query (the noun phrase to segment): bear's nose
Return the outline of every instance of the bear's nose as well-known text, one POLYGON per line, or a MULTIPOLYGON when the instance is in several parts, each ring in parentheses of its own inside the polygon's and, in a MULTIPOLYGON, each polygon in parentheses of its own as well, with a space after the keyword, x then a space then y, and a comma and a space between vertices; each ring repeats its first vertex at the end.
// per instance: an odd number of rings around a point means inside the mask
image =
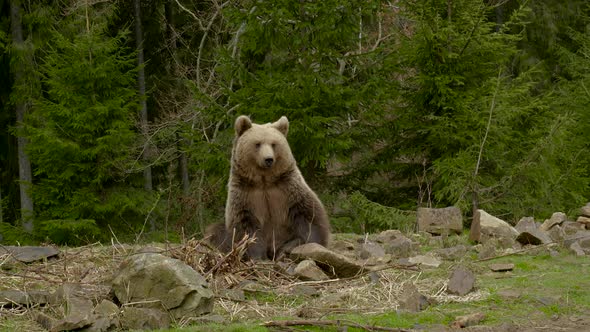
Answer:
POLYGON ((264 163, 265 161, 265 166, 267 167, 271 167, 274 161, 274 159, 272 158, 265 158, 264 163))

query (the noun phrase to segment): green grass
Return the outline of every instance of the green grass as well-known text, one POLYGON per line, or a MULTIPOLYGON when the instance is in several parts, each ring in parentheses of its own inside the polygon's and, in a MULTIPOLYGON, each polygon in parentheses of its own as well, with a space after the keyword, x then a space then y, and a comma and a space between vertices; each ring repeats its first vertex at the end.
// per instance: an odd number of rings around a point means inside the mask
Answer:
MULTIPOLYGON (((482 262, 466 262, 477 274, 476 281, 477 287, 489 291, 490 296, 480 301, 465 303, 453 303, 434 305, 419 313, 395 312, 375 315, 347 314, 326 316, 324 319, 341 321, 345 326, 348 321, 360 324, 402 328, 412 328, 416 326, 449 325, 457 316, 480 312, 486 314, 486 319, 480 324, 489 325, 497 325, 508 322, 518 324, 525 324, 533 320, 548 320, 555 316, 584 315, 590 311, 590 262, 587 257, 575 257, 565 252, 555 257, 545 254, 533 256, 525 255, 515 255, 482 262), (488 266, 494 263, 512 263, 516 265, 513 271, 504 274, 491 272, 488 266), (522 294, 517 298, 504 298, 501 294, 501 290, 513 290, 522 294)), ((262 320, 254 320, 224 326, 217 324, 193 326, 180 329, 165 330, 169 332, 192 331, 265 331, 270 330, 261 326, 262 320)), ((448 271, 444 268, 424 271, 424 278, 448 276, 448 271)), ((310 331, 338 331, 337 327, 332 328, 320 327, 304 327, 310 331)), ((255 300, 267 302, 282 299, 258 295, 255 300)), ((347 331, 360 331, 360 329, 350 328, 347 331)))

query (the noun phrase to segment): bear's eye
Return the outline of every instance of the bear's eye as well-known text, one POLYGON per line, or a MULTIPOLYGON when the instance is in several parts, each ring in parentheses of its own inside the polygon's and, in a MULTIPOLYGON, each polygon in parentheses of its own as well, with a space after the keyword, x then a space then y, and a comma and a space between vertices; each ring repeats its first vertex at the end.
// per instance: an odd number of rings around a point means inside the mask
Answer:
POLYGON ((261 145, 261 143, 256 143, 256 145, 255 145, 257 149, 259 149, 261 145))
POLYGON ((276 146, 276 143, 272 143, 271 145, 274 150, 276 146))

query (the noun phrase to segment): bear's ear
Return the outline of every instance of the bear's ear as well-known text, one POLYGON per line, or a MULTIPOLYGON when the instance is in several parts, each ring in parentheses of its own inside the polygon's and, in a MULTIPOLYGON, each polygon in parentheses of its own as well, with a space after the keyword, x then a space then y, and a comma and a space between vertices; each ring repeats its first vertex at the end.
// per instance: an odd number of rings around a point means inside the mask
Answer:
POLYGON ((289 122, 286 116, 282 116, 279 120, 272 124, 272 127, 276 128, 278 130, 286 137, 288 132, 289 124, 289 122))
POLYGON ((244 115, 240 115, 236 120, 235 124, 235 128, 236 134, 239 138, 244 132, 252 127, 252 123, 249 117, 244 115))

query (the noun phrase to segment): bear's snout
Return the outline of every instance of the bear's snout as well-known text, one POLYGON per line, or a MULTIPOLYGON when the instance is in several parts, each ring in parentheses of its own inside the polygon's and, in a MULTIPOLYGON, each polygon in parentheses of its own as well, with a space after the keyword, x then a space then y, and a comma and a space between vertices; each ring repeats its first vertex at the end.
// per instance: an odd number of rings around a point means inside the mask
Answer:
POLYGON ((274 158, 270 157, 264 159, 264 165, 268 168, 269 168, 273 165, 274 161, 274 158))

